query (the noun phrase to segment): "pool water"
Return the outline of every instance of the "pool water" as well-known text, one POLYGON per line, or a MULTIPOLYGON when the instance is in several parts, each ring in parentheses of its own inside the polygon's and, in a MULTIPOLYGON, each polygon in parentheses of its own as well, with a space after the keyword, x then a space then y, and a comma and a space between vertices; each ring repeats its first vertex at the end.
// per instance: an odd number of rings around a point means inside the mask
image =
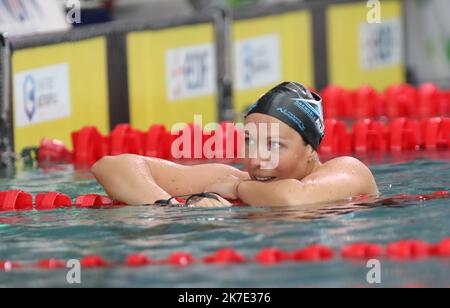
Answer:
MULTIPOLYGON (((63 260, 80 258, 89 255, 99 255, 113 261, 121 261, 129 254, 139 252, 160 260, 177 251, 187 251, 199 258, 224 247, 233 247, 246 256, 253 256, 263 247, 277 247, 287 250, 294 250, 316 242, 338 249, 344 245, 359 242, 372 242, 384 244, 394 241, 412 238, 435 243, 450 235, 450 199, 438 199, 424 202, 408 202, 400 205, 371 207, 340 204, 320 210, 266 209, 250 208, 202 209, 163 208, 139 206, 104 209, 83 209, 75 208, 50 211, 14 213, 0 213, 0 260, 12 260, 24 263, 55 257, 63 260)), ((137 268, 120 267, 82 270, 82 287, 338 287, 368 286, 366 276, 369 270, 364 262, 350 262, 338 258, 327 263, 285 263, 275 266, 263 266, 255 263, 229 266, 207 265, 199 264, 186 267, 156 266, 137 268)), ((435 159, 421 158, 402 163, 391 160, 372 160, 371 166, 382 194, 386 196, 404 193, 420 194, 450 189, 450 158, 447 151, 435 159)), ((37 169, 19 172, 13 176, 0 178, 0 190, 21 189, 34 194, 49 191, 58 191, 74 196, 89 193, 105 193, 88 172, 76 171, 69 165, 50 170, 37 169)), ((412 262, 382 261, 382 282, 381 287, 395 287, 416 284, 438 287, 450 287, 450 259, 428 259, 412 262)), ((71 287, 66 281, 67 270, 22 269, 9 272, 0 271, 0 287, 71 287)))

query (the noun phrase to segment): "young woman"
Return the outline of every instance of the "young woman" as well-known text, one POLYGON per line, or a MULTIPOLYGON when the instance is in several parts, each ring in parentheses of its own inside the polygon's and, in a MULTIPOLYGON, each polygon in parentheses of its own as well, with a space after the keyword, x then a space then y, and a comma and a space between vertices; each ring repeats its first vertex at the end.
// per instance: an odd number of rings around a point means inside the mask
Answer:
POLYGON ((321 97, 296 82, 285 82, 271 90, 257 101, 246 115, 246 125, 252 125, 260 129, 245 132, 245 171, 221 164, 205 164, 193 166, 186 166, 159 159, 129 155, 103 158, 93 166, 92 172, 108 194, 113 198, 131 204, 154 204, 175 196, 212 192, 197 200, 193 205, 204 206, 230 206, 229 200, 240 200, 245 204, 253 206, 299 206, 351 199, 362 195, 375 196, 379 194, 377 185, 371 172, 363 163, 353 157, 339 157, 322 164, 316 151, 324 136, 324 127, 321 97), (265 145, 270 156, 265 157, 255 149, 255 145, 265 145))

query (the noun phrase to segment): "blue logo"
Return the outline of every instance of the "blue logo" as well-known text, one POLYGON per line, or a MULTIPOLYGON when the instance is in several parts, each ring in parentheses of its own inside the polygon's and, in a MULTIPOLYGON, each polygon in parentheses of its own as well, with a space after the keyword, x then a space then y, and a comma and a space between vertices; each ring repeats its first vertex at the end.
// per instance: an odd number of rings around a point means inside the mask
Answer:
POLYGON ((30 121, 31 121, 36 111, 37 107, 36 85, 36 83, 34 79, 31 75, 29 75, 25 77, 25 78, 23 86, 24 102, 24 110, 29 120, 30 121))
POLYGON ((287 117, 297 125, 297 126, 302 132, 305 131, 305 126, 303 122, 296 116, 291 112, 284 108, 277 108, 276 110, 287 117))

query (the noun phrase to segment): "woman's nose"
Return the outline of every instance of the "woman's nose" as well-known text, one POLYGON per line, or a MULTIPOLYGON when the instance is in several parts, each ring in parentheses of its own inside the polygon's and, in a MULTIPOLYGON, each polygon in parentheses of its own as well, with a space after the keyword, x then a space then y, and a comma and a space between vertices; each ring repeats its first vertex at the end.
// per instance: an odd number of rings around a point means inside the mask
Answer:
POLYGON ((261 165, 261 160, 258 158, 252 158, 248 160, 250 161, 250 167, 253 169, 259 169, 261 165))

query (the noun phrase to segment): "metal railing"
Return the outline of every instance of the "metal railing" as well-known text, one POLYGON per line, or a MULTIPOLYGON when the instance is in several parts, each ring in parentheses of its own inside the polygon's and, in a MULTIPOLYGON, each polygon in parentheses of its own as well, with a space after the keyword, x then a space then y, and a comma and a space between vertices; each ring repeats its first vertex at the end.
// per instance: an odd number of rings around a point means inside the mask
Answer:
POLYGON ((0 168, 6 167, 8 169, 12 168, 14 159, 13 158, 12 152, 13 144, 12 135, 11 102, 11 83, 11 73, 10 75, 11 65, 10 48, 6 34, 0 34, 0 168))

